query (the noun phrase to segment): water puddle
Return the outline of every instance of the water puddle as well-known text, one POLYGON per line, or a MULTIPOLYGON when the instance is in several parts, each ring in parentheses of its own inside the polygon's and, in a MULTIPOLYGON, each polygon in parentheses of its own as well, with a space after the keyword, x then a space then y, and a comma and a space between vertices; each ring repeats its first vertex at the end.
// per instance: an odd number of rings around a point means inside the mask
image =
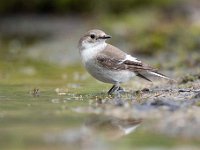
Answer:
POLYGON ((133 94, 127 94, 120 97, 114 97, 103 94, 75 94, 69 91, 67 88, 59 89, 55 86, 35 88, 30 92, 28 85, 6 85, 2 85, 0 89, 0 145, 5 149, 90 149, 122 149, 143 148, 147 146, 158 146, 167 147, 168 145, 177 147, 186 142, 187 145, 198 145, 199 141, 199 132, 198 128, 200 123, 198 115, 200 112, 197 106, 192 102, 185 105, 185 101, 179 102, 173 102, 157 96, 155 100, 151 95, 153 92, 141 94, 138 101, 138 97, 133 94), (150 96, 148 100, 146 99, 147 95, 150 96))

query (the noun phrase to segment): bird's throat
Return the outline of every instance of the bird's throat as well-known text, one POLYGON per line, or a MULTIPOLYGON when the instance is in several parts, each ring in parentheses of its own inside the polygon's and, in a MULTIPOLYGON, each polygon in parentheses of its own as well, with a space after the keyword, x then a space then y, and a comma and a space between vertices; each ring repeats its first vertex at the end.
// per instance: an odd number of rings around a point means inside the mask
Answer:
POLYGON ((98 53, 105 49, 107 45, 107 43, 101 43, 95 46, 92 46, 84 49, 81 51, 81 55, 83 62, 87 62, 88 60, 92 59, 98 55, 98 53))

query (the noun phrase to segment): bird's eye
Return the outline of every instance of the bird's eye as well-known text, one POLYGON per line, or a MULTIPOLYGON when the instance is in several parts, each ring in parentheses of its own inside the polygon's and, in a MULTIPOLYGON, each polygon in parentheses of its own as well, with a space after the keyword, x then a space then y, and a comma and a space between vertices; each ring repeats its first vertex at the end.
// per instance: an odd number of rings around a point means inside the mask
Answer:
POLYGON ((89 36, 93 39, 96 37, 94 36, 96 35, 92 34, 89 36))

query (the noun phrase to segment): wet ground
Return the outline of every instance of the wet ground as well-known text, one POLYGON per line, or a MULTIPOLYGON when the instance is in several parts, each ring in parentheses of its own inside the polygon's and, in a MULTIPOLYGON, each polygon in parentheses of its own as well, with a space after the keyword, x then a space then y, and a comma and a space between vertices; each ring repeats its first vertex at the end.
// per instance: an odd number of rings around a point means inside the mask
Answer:
MULTIPOLYGON (((69 89, 70 85, 62 87, 49 84, 48 86, 41 85, 37 85, 38 89, 32 88, 32 85, 25 84, 3 85, 0 86, 0 97, 1 101, 0 110, 0 134, 1 132, 0 144, 3 149, 122 149, 130 149, 134 148, 143 149, 147 149, 156 147, 162 149, 169 147, 173 149, 180 149, 184 147, 188 149, 198 149, 200 133, 199 130, 200 122, 199 118, 200 112, 199 106, 200 102, 199 95, 199 80, 192 84, 197 85, 197 89, 185 88, 174 88, 178 85, 173 85, 173 88, 168 89, 164 86, 151 87, 151 89, 144 89, 137 91, 131 91, 119 96, 108 96, 103 92, 99 94, 99 90, 95 90, 96 94, 92 93, 88 94, 84 93, 88 90, 82 90, 82 88, 90 88, 88 84, 79 86, 80 91, 76 89, 76 93, 69 89)), ((97 86, 97 84, 91 86, 97 86)))
MULTIPOLYGON (((162 80, 154 80, 157 82, 151 83, 138 79, 126 84, 122 85, 126 90, 125 94, 109 96, 106 93, 111 85, 100 83, 95 80, 87 74, 81 65, 76 47, 79 36, 88 28, 93 25, 88 25, 86 20, 67 18, 56 18, 40 17, 30 16, 26 18, 17 17, 18 21, 8 18, 2 19, 0 24, 1 36, 0 49, 1 47, 0 74, 0 141, 1 149, 39 149, 43 150, 50 149, 145 149, 172 149, 176 150, 183 149, 199 149, 200 144, 200 106, 200 71, 198 66, 193 66, 193 64, 198 63, 198 56, 193 59, 184 61, 174 60, 176 54, 166 58, 166 52, 151 56, 141 56, 140 58, 153 65, 158 66, 162 66, 162 72, 176 80, 177 82, 169 82, 162 80), (18 35, 23 33, 22 37, 18 39, 18 35), (185 62, 187 67, 181 67, 185 62), (12 21, 18 23, 13 25, 12 21), (80 28, 82 30, 74 30, 80 28), (40 36, 36 35, 40 32, 40 36)), ((198 51, 193 55, 198 54, 198 51)))

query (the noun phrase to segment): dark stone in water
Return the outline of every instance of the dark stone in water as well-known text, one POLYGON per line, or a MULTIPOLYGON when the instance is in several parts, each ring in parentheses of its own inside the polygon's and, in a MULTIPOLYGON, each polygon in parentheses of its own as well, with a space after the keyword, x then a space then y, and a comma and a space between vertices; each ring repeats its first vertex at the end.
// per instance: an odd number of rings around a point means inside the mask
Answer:
POLYGON ((149 92, 151 90, 147 88, 144 88, 140 91, 145 92, 149 92))
POLYGON ((180 103, 177 102, 173 100, 161 99, 155 99, 154 101, 149 104, 154 107, 167 106, 168 107, 170 111, 172 111, 176 110, 180 108, 180 103))
POLYGON ((200 98, 200 92, 196 94, 193 98, 200 98))
POLYGON ((191 92, 191 90, 189 89, 179 89, 178 92, 191 92))

